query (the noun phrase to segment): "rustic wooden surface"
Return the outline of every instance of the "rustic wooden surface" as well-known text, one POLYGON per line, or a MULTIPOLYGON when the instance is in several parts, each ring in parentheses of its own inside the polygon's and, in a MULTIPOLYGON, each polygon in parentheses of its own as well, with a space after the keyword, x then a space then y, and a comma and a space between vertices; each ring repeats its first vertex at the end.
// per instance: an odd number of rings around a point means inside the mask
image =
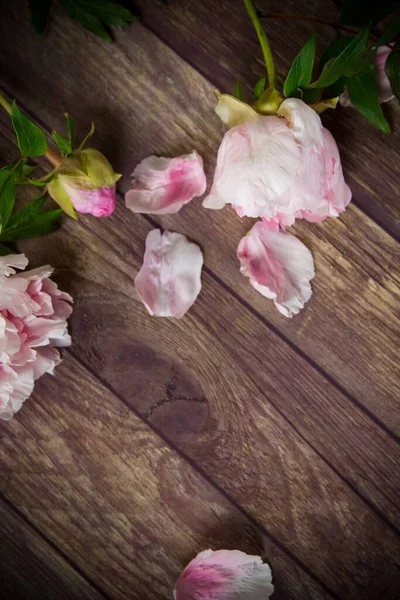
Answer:
MULTIPOLYGON (((157 218, 134 215, 124 208, 123 195, 135 164, 150 153, 171 155, 196 149, 203 155, 210 181, 223 126, 213 112, 215 87, 229 92, 238 75, 249 89, 262 73, 257 43, 240 1, 172 0, 167 4, 139 0, 144 20, 116 33, 114 45, 99 41, 55 9, 49 33, 40 40, 29 30, 26 2, 7 3, 0 24, 0 83, 44 129, 62 128, 65 109, 74 116, 78 135, 84 134, 93 118, 97 132, 93 142, 123 175, 116 214, 106 220, 83 216, 78 224, 66 219, 61 229, 47 238, 20 244, 34 266, 48 262, 55 265, 57 281, 76 298, 71 327, 73 342, 54 378, 43 376, 21 413, 10 423, 0 425, 0 466, 1 598, 113 598, 168 599, 180 570, 200 549, 225 547, 265 554, 271 564, 276 585, 275 599, 397 599, 400 595, 399 432, 399 377, 397 359, 399 324, 398 174, 400 111, 395 101, 385 108, 395 124, 393 136, 384 136, 351 111, 324 117, 337 139, 355 200, 343 216, 319 225, 296 223, 295 233, 313 250, 317 269, 313 299, 297 318, 286 320, 239 275, 235 249, 251 221, 238 219, 231 211, 204 211, 196 200, 176 215, 157 218), (202 294, 182 322, 150 319, 135 293, 133 279, 141 264, 146 233, 155 226, 170 227, 199 241, 205 252, 202 294)), ((274 22, 270 29, 278 69, 283 73, 311 30, 309 23, 274 22)), ((338 16, 334 3, 259 2, 270 11, 315 14, 334 21, 338 16)), ((0 158, 8 161, 16 154, 8 116, 0 113, 0 158)), ((329 28, 320 28, 321 50, 332 34, 329 28)))

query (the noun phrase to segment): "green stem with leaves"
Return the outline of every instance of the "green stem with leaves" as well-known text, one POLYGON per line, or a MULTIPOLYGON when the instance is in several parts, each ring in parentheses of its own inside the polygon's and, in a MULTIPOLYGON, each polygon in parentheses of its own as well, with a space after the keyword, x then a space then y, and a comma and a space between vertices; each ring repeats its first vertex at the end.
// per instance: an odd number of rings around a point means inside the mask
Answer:
POLYGON ((249 16, 253 24, 259 40, 263 54, 268 76, 269 87, 275 88, 276 80, 275 66, 270 45, 253 0, 244 0, 244 3, 249 16))
MULTIPOLYGON (((49 147, 48 147, 45 154, 46 158, 56 167, 60 166, 63 160, 63 158, 59 152, 49 147)), ((0 90, 0 106, 2 106, 11 117, 12 114, 12 108, 11 104, 0 90)))

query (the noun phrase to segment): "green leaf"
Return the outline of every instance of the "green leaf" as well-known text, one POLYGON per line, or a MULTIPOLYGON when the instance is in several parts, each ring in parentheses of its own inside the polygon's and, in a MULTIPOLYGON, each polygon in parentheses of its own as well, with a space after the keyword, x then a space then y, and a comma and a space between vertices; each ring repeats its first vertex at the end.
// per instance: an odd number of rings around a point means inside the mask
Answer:
POLYGON ((381 36, 376 43, 377 46, 385 45, 395 39, 400 32, 400 17, 396 19, 390 24, 389 24, 385 31, 381 36))
POLYGON ((343 0, 340 22, 341 24, 350 25, 358 27, 362 27, 371 21, 373 26, 385 17, 400 7, 399 0, 370 0, 343 0))
POLYGON ((69 142, 72 148, 74 132, 74 126, 72 118, 67 112, 63 115, 66 117, 67 125, 67 134, 69 142))
POLYGON ((232 93, 233 96, 239 100, 243 102, 245 101, 244 95, 241 83, 239 80, 236 83, 232 93))
POLYGON ((67 156, 72 153, 72 150, 71 145, 68 139, 64 136, 58 133, 54 130, 52 132, 52 136, 57 145, 61 152, 64 156, 67 156))
POLYGON ((377 128, 386 133, 390 133, 391 129, 383 114, 378 98, 379 93, 374 66, 370 64, 362 71, 347 80, 347 89, 351 100, 353 104, 366 119, 377 128))
POLYGON ((22 174, 23 178, 29 178, 30 175, 36 171, 39 166, 40 165, 31 165, 25 164, 23 165, 22 174))
POLYGON ((106 41, 112 41, 112 38, 102 24, 100 20, 91 14, 75 0, 60 0, 60 2, 70 17, 78 21, 82 26, 102 39, 106 41))
POLYGON ((37 237, 47 234, 55 230, 58 226, 58 221, 63 212, 61 209, 57 209, 37 214, 33 217, 29 223, 26 223, 12 229, 3 231, 0 236, 0 240, 10 242, 28 238, 37 237))
POLYGON ((0 231, 4 229, 7 223, 13 208, 15 200, 16 188, 16 177, 14 172, 6 171, 2 171, 0 174, 0 231))
POLYGON ((111 38, 105 26, 125 26, 134 21, 137 17, 134 13, 117 3, 111 2, 107 0, 59 0, 69 15, 73 18, 79 21, 81 25, 104 40, 111 41, 111 38))
POLYGON ((91 127, 88 133, 82 141, 78 148, 78 151, 83 150, 86 145, 93 135, 95 131, 95 127, 93 122, 92 121, 91 127))
POLYGON ((266 77, 264 76, 265 77, 261 77, 255 86, 254 91, 254 101, 256 101, 259 99, 265 88, 266 82, 266 77))
POLYGON ((5 245, 0 243, 0 256, 5 256, 11 254, 13 254, 15 251, 9 248, 5 245))
POLYGON ((297 89, 305 87, 309 85, 311 81, 317 42, 317 34, 315 31, 297 55, 294 60, 284 84, 284 95, 287 97, 293 96, 297 89))
POLYGON ((386 73, 389 79, 394 94, 400 99, 400 42, 397 42, 393 50, 388 57, 386 63, 385 67, 386 73))
POLYGON ((340 53, 339 55, 328 60, 325 64, 319 79, 309 87, 322 88, 328 87, 334 83, 342 76, 352 76, 364 66, 364 62, 370 31, 370 24, 361 30, 356 37, 353 38, 340 53))
POLYGON ((19 211, 11 215, 9 219, 7 224, 6 231, 9 231, 24 225, 33 219, 33 218, 43 207, 45 203, 46 199, 46 194, 32 201, 24 207, 19 211))
POLYGON ((18 144, 22 157, 39 156, 45 154, 47 147, 47 143, 45 135, 40 128, 33 123, 19 110, 15 101, 15 99, 12 104, 12 115, 11 113, 12 122, 17 138, 18 144))
POLYGON ((318 89, 304 89, 306 90, 302 90, 301 98, 305 103, 310 104, 317 102, 320 98, 322 93, 322 91, 318 89))
POLYGON ((32 27, 37 34, 40 35, 44 32, 48 18, 49 13, 52 5, 52 0, 29 0, 30 14, 30 22, 32 27))

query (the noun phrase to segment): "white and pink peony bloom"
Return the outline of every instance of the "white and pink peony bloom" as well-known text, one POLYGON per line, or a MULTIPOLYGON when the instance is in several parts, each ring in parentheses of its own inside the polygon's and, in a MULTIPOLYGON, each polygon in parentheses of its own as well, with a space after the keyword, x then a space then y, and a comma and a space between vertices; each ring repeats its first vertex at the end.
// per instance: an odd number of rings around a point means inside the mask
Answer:
POLYGON ((15 268, 22 269, 27 266, 29 260, 22 254, 0 257, 0 419, 9 420, 21 407, 23 403, 32 393, 35 381, 45 373, 51 374, 60 361, 60 356, 56 347, 68 346, 71 341, 67 331, 67 320, 72 311, 70 304, 73 300, 67 293, 60 291, 55 283, 49 278, 53 271, 49 265, 17 274, 15 268))
POLYGON ((200 553, 189 564, 178 579, 174 592, 174 600, 266 600, 273 592, 271 568, 257 556, 251 556, 237 550, 230 551, 226 550, 213 551, 207 550, 200 553))
POLYGON ((351 198, 351 192, 344 180, 338 149, 332 136, 323 126, 316 112, 299 99, 289 98, 282 103, 278 111, 278 116, 258 116, 230 129, 225 135, 219 150, 213 185, 210 193, 202 203, 206 208, 221 209, 228 203, 232 205, 239 216, 259 217, 276 220, 283 226, 291 226, 297 218, 304 218, 310 221, 322 221, 328 216, 336 217, 347 205, 351 198))
POLYGON ((141 161, 132 174, 133 180, 133 188, 126 193, 125 197, 126 207, 136 213, 159 214, 175 213, 195 197, 203 195, 206 189, 206 178, 204 173, 202 157, 194 150, 193 153, 171 159, 162 157, 150 156, 141 161))
MULTIPOLYGON (((378 97, 379 103, 384 103, 389 101, 394 98, 394 96, 390 81, 386 73, 386 61, 392 50, 389 46, 380 46, 377 50, 377 52, 373 60, 378 88, 378 97)), ((350 99, 347 89, 346 88, 340 96, 339 100, 341 105, 345 107, 352 107, 353 105, 350 99)))
POLYGON ((314 263, 312 255, 308 248, 292 234, 279 230, 279 225, 270 221, 258 221, 239 244, 237 253, 241 264, 241 272, 250 279, 251 285, 259 292, 266 297, 274 300, 276 308, 286 317, 291 317, 299 313, 311 296, 312 291, 310 282, 315 274, 314 263))
POLYGON ((50 182, 47 187, 49 194, 61 207, 68 215, 76 217, 75 211, 85 214, 89 213, 96 217, 108 216, 113 213, 116 205, 116 183, 121 176, 115 173, 110 163, 98 150, 88 148, 73 153, 62 162, 58 169, 58 176, 50 182))
POLYGON ((151 316, 181 318, 194 303, 201 289, 201 271, 203 263, 203 255, 198 245, 189 241, 184 235, 167 231, 163 233, 158 228, 148 233, 143 265, 135 279, 135 288, 151 316))

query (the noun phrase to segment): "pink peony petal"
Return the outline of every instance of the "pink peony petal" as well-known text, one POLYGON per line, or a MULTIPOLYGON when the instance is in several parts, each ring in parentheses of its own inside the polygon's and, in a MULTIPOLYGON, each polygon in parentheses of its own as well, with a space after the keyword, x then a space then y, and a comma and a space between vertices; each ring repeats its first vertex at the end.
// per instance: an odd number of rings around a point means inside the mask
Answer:
POLYGON ((96 217, 110 216, 114 212, 116 204, 116 184, 106 187, 102 187, 95 189, 89 189, 79 188, 69 183, 66 178, 63 182, 63 188, 71 201, 76 211, 83 214, 91 214, 96 217))
POLYGON ((0 256, 0 279, 16 273, 15 268, 20 269, 25 269, 28 263, 28 260, 24 254, 10 254, 12 255, 0 256))
POLYGON ((203 168, 203 162, 201 156, 194 151, 190 154, 171 159, 151 156, 143 160, 135 169, 133 173, 133 188, 125 194, 126 207, 136 213, 159 214, 176 213, 187 203, 195 197, 203 194, 206 189, 206 179, 203 168))
POLYGON ((290 233, 273 230, 270 224, 258 221, 238 245, 238 255, 241 265, 241 272, 250 279, 251 285, 264 296, 273 300, 278 310, 286 317, 291 317, 299 312, 310 298, 312 294, 310 282, 315 274, 313 258, 311 253, 304 244, 290 233))
POLYGON ((146 247, 143 265, 135 279, 135 286, 141 299, 152 316, 181 318, 196 300, 201 288, 201 270, 203 262, 203 257, 199 246, 188 241, 186 237, 180 234, 166 231, 162 234, 157 228, 149 233, 146 240, 146 247))
POLYGON ((320 118, 316 112, 301 100, 294 98, 287 98, 280 106, 277 116, 284 117, 297 142, 306 150, 311 149, 321 152, 323 148, 323 137, 322 132, 323 128, 320 118))
POLYGON ((213 186, 209 195, 203 202, 205 208, 220 209, 228 202, 240 209, 241 216, 259 217, 264 216, 271 218, 275 216, 277 206, 275 202, 293 183, 301 163, 301 156, 299 146, 284 120, 274 116, 265 116, 231 129, 225 134, 219 150, 213 186))
POLYGON ((174 592, 175 600, 266 600, 273 592, 271 568, 257 556, 251 556, 236 550, 231 551, 225 550, 214 551, 206 550, 197 555, 189 564, 178 579, 174 592))

